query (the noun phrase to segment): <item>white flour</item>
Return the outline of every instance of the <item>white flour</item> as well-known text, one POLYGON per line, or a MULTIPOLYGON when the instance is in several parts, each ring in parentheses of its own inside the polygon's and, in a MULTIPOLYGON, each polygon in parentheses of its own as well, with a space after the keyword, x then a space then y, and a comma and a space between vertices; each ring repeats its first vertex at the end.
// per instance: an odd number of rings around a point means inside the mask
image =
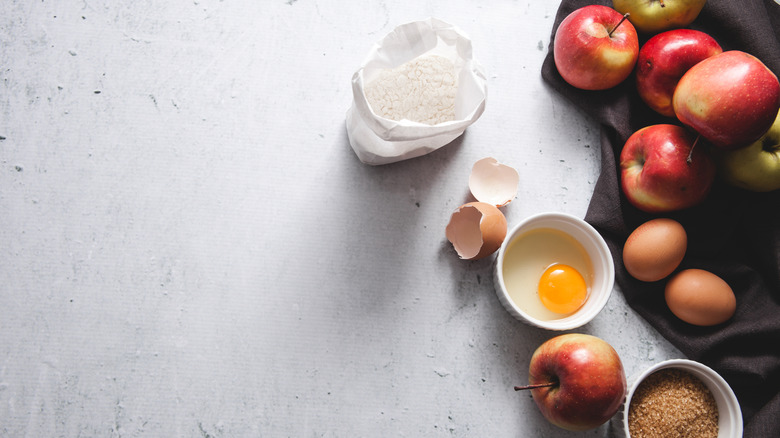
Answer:
POLYGON ((398 121, 404 119, 426 124, 433 125, 455 119, 455 98, 457 93, 458 81, 454 65, 449 59, 436 55, 420 56, 396 68, 382 71, 376 78, 364 87, 364 92, 371 107, 375 113, 385 118, 398 121))

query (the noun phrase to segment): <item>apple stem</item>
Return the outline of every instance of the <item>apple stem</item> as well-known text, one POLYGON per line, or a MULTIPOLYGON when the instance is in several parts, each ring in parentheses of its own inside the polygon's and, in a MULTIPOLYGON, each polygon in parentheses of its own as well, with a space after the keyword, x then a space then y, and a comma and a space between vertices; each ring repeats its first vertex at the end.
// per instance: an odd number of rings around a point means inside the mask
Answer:
POLYGON ((609 37, 611 37, 614 31, 628 18, 630 14, 629 13, 625 13, 621 19, 615 26, 608 34, 609 37))
POLYGON ((659 0, 660 5, 662 8, 666 6, 665 5, 664 0, 659 0))
POLYGON ((540 388, 545 387, 549 387, 554 386, 558 384, 557 382, 551 382, 547 383, 537 384, 532 385, 520 386, 515 386, 514 389, 516 391, 532 389, 540 388))
POLYGON ((690 165, 692 162, 692 156, 694 149, 698 142, 701 136, 702 135, 698 134, 693 143, 690 150, 686 160, 686 163, 690 165))

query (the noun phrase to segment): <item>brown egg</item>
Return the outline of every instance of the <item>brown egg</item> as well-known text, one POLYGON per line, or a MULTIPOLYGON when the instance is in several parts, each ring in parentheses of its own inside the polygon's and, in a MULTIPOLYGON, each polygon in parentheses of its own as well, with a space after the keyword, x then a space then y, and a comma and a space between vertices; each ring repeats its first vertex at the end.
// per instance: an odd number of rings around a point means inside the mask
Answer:
POLYGON ((691 324, 701 326, 709 326, 723 323, 732 317, 736 309, 736 298, 730 286, 721 278, 707 271, 699 269, 688 269, 680 272, 670 279, 665 288, 665 299, 670 310, 680 319, 691 324))
POLYGON ((445 231, 446 236, 462 259, 473 260, 484 258, 499 249, 507 233, 507 222, 503 213, 494 205, 482 202, 471 202, 460 207, 453 213, 445 231))
POLYGON ((625 242, 623 250, 623 263, 630 275, 639 280, 647 282, 652 282, 660 280, 671 274, 680 264, 687 250, 687 234, 679 222, 666 218, 658 218, 646 222, 635 229, 625 242))

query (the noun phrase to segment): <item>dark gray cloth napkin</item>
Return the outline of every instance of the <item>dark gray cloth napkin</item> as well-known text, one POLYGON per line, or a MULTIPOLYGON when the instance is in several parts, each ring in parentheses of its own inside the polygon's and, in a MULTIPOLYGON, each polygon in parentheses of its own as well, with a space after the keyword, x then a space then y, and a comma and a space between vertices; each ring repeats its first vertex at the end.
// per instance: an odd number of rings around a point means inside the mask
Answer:
MULTIPOLYGON (((542 76, 546 83, 599 123, 601 127, 601 172, 585 219, 598 229, 608 243, 616 266, 616 281, 630 306, 690 359, 702 362, 717 371, 730 384, 741 404, 747 437, 780 437, 780 190, 769 193, 755 193, 734 188, 718 181, 704 203, 686 210, 662 215, 651 215, 640 211, 629 204, 620 189, 618 156, 627 138, 638 129, 657 123, 679 123, 676 119, 660 116, 648 108, 637 95, 633 76, 617 87, 606 91, 582 91, 569 86, 558 73, 553 62, 552 41, 559 23, 572 11, 589 4, 612 6, 611 0, 563 0, 558 10, 550 41, 550 50, 542 66, 542 76), (630 232, 643 222, 656 217, 669 217, 679 221, 689 234, 689 248, 679 269, 692 268, 705 269, 723 278, 733 289, 737 298, 737 311, 729 322, 713 327, 696 327, 678 320, 668 309, 664 300, 664 280, 645 284, 632 278, 622 265, 622 247, 630 232)), ((780 6, 773 0, 709 0, 699 16, 689 27, 706 32, 716 39, 724 50, 741 50, 756 56, 780 77, 780 6)), ((640 47, 650 36, 640 34, 640 47)))

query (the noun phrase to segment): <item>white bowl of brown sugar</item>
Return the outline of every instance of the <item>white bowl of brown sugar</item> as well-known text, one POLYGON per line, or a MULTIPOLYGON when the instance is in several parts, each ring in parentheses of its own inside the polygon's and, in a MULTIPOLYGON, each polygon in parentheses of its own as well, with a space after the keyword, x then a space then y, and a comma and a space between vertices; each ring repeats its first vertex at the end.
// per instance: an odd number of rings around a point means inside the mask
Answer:
POLYGON ((735 438, 742 437, 743 423, 740 407, 736 396, 726 381, 712 369, 700 363, 684 359, 671 359, 654 365, 629 380, 629 387, 624 405, 616 419, 615 427, 617 434, 628 438, 683 437, 718 438, 735 438))

